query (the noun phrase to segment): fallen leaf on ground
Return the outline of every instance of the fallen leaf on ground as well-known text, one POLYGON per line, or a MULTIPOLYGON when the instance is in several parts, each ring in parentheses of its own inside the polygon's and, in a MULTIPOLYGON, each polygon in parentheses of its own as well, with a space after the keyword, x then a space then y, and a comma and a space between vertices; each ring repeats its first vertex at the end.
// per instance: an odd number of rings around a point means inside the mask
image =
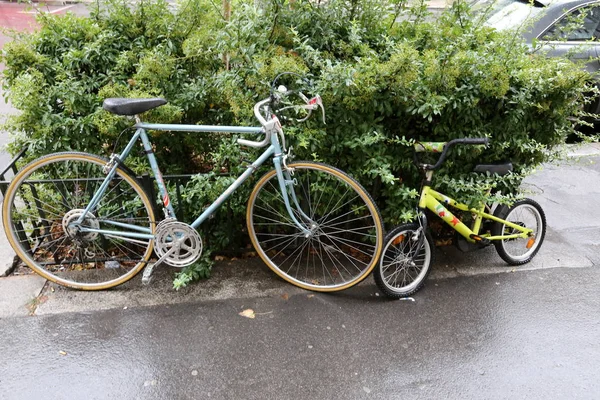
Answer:
POLYGON ((284 300, 288 300, 289 299, 289 295, 286 293, 285 293, 281 296, 284 300))
POLYGON ((253 319, 255 318, 255 314, 253 310, 251 309, 247 309, 239 313, 239 315, 244 317, 253 319))

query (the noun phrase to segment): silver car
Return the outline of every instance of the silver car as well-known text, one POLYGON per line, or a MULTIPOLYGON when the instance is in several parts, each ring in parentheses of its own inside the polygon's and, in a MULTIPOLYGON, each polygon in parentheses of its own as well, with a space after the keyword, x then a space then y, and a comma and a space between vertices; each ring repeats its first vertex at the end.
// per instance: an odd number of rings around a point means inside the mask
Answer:
MULTIPOLYGON (((519 32, 531 46, 535 41, 547 55, 553 57, 564 56, 576 61, 582 61, 585 65, 585 69, 593 73, 600 69, 600 0, 595 1, 583 0, 536 0, 531 3, 527 1, 511 0, 480 0, 471 4, 474 10, 483 14, 487 19, 486 24, 501 29, 520 28, 519 32)), ((598 113, 600 109, 600 103, 596 102, 588 111, 598 113)))

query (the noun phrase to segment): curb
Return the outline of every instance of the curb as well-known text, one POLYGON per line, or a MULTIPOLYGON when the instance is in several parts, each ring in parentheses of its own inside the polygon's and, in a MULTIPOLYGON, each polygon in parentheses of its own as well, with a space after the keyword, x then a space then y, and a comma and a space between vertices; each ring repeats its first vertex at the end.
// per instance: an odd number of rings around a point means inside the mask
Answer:
POLYGON ((600 155, 600 143, 589 143, 585 144, 566 144, 567 157, 584 157, 591 156, 600 155))
POLYGON ((37 305, 40 296, 46 285, 46 280, 35 274, 33 275, 13 276, 0 279, 0 318, 26 316, 31 315, 37 305))

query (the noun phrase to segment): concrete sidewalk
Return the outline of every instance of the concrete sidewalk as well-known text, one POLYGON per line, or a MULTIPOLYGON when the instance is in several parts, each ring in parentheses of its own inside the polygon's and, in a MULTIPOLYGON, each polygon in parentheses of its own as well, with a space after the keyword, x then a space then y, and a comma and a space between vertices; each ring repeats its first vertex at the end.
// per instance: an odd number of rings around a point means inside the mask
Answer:
MULTIPOLYGON (((452 246, 441 247, 436 250, 435 262, 427 285, 435 285, 436 280, 468 275, 513 273, 548 268, 577 268, 596 267, 600 265, 600 214, 594 213, 600 193, 600 143, 570 148, 570 158, 559 165, 547 165, 525 180, 523 187, 545 210, 548 225, 545 239, 540 251, 533 261, 521 267, 508 267, 496 253, 493 246, 472 253, 463 253, 452 246)), ((48 282, 36 275, 12 276, 0 278, 0 317, 35 315, 69 312, 82 312, 104 309, 184 303, 233 298, 253 298, 271 296, 289 296, 302 291, 276 277, 258 257, 244 260, 218 262, 215 266, 213 275, 209 280, 196 283, 177 292, 172 289, 173 269, 169 267, 158 268, 151 286, 142 286, 140 274, 125 285, 102 292, 88 292, 69 290, 48 282)), ((372 296, 380 296, 372 278, 368 278, 360 285, 362 294, 367 289, 372 296)), ((337 296, 352 296, 353 289, 349 289, 337 296)), ((1 249, 4 257, 8 250, 5 243, 1 249)), ((4 233, 0 231, 0 240, 4 240, 4 233)))

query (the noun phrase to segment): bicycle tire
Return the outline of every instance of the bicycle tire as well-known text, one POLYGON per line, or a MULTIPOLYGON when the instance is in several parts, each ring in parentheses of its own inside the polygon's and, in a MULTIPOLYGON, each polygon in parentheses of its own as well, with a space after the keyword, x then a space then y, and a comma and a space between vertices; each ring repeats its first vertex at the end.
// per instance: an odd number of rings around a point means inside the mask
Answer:
POLYGON ((401 298, 411 296, 423 287, 430 272, 433 259, 433 241, 429 233, 425 234, 423 245, 418 255, 414 256, 414 234, 419 227, 416 223, 399 225, 385 236, 383 253, 378 266, 374 272, 375 281, 379 289, 387 296, 393 298, 401 298))
MULTIPOLYGON (((22 261, 38 274, 51 281, 70 288, 85 290, 102 290, 122 284, 137 274, 146 264, 152 254, 153 241, 149 239, 126 239, 112 234, 76 232, 68 227, 76 220, 106 176, 102 171, 108 160, 91 154, 76 152, 64 152, 44 156, 29 163, 15 176, 8 188, 3 203, 3 224, 9 242, 22 261)), ((133 224, 153 234, 156 226, 152 204, 137 180, 121 168, 117 168, 116 174, 98 205, 83 222, 83 226, 123 232, 123 228, 113 223, 133 224)))
POLYGON ((247 212, 247 227, 253 245, 260 257, 281 278, 296 286, 313 291, 330 292, 343 290, 359 283, 372 271, 381 253, 383 240, 383 226, 379 212, 370 196, 359 183, 345 173, 326 164, 305 161, 288 164, 294 171, 292 184, 300 206, 306 217, 295 208, 293 215, 315 233, 307 238, 290 217, 283 200, 275 170, 271 170, 258 181, 249 198, 247 212))
MULTIPOLYGON (((494 215, 507 221, 533 229, 535 238, 535 241, 531 247, 527 248, 530 238, 523 238, 500 240, 493 241, 498 254, 504 261, 510 265, 517 266, 530 262, 539 250, 545 237, 546 227, 546 219, 545 214, 542 208, 538 203, 531 199, 526 198, 515 202, 512 207, 498 207, 494 215), (524 250, 523 254, 518 250, 524 250)), ((492 236, 498 236, 504 234, 511 234, 519 232, 499 222, 495 222, 492 229, 492 236)))

